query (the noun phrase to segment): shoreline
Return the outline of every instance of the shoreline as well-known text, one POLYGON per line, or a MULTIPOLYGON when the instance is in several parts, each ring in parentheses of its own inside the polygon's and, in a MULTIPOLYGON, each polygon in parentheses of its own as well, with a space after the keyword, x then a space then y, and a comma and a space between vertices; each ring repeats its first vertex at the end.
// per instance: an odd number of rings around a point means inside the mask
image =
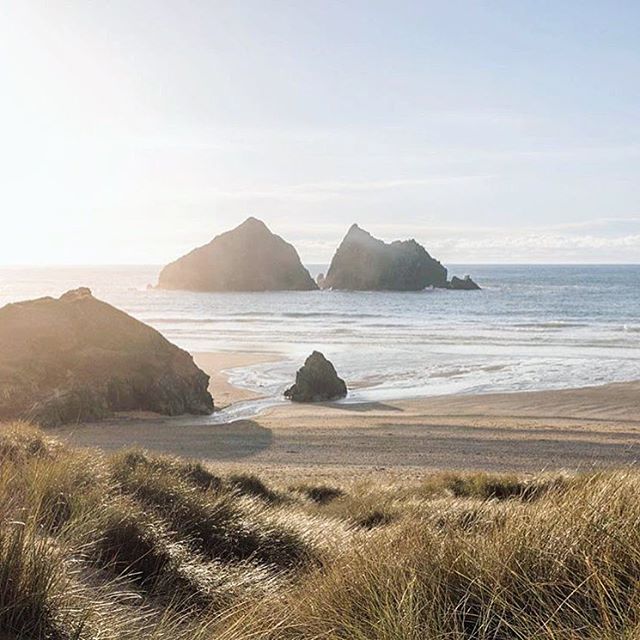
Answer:
MULTIPOLYGON (((276 406, 268 406, 257 413, 255 417, 266 415, 284 415, 293 411, 305 416, 324 413, 329 406, 333 414, 341 409, 348 412, 357 407, 376 407, 382 410, 386 406, 413 413, 418 412, 426 416, 473 417, 550 418, 573 420, 640 422, 640 379, 579 387, 555 389, 477 393, 458 393, 404 397, 379 401, 339 401, 327 403, 300 404, 282 401, 278 398, 272 398, 276 406)), ((276 352, 230 352, 196 352, 192 354, 196 363, 211 377, 210 389, 217 407, 222 410, 232 407, 235 403, 269 398, 256 391, 232 384, 228 375, 229 369, 285 361, 287 357, 276 352)))
MULTIPOLYGON (((279 469, 322 477, 340 474, 358 478, 386 475, 416 478, 435 471, 538 472, 542 470, 577 470, 631 465, 640 460, 640 381, 564 390, 428 397, 388 402, 300 404, 286 403, 265 409, 256 416, 215 422, 210 417, 186 416, 174 418, 152 414, 125 414, 98 423, 64 426, 54 431, 74 444, 114 450, 131 446, 203 460, 219 468, 277 476, 279 469)), ((206 365, 217 395, 237 403, 260 395, 232 386, 224 372, 234 367, 276 360, 277 354, 226 353, 194 354, 199 365, 206 365)))
POLYGON ((260 393, 249 389, 233 385, 230 381, 227 373, 230 369, 250 366, 265 363, 281 361, 280 354, 265 352, 251 352, 231 351, 229 352, 195 352, 191 354, 197 366, 210 376, 209 390, 214 398, 214 403, 218 409, 224 409, 242 401, 259 399, 263 397, 260 393))
POLYGON ((377 410, 381 413, 402 411, 411 413, 418 412, 427 417, 467 417, 541 419, 547 418, 587 422, 602 421, 640 424, 640 399, 636 402, 634 395, 640 396, 640 381, 616 382, 580 387, 569 387, 560 389, 473 393, 458 393, 406 397, 381 401, 370 400, 346 402, 342 400, 308 404, 286 402, 261 410, 260 415, 287 413, 290 407, 304 416, 322 413, 329 408, 334 413, 341 410, 347 412, 354 411, 377 410))

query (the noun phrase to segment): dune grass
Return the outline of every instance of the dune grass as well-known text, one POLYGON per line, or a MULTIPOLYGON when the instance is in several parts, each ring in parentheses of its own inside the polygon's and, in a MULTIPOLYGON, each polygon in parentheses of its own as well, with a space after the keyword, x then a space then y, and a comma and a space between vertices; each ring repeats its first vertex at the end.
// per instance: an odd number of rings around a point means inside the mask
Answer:
POLYGON ((604 640, 640 638, 640 472, 624 470, 578 475, 560 474, 523 477, 480 474, 431 474, 416 482, 380 481, 289 484, 285 475, 271 486, 252 474, 223 475, 200 463, 134 450, 111 455, 70 448, 26 424, 0 425, 0 639, 141 639, 406 640, 604 640))

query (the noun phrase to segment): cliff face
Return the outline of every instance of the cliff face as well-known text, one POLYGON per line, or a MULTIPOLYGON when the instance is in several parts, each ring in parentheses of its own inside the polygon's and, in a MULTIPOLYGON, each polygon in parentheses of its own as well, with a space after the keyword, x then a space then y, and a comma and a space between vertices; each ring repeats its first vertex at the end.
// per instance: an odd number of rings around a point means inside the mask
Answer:
POLYGON ((389 244, 385 243, 354 224, 349 230, 336 252, 324 281, 324 288, 355 290, 381 290, 418 291, 430 286, 447 287, 447 270, 418 243, 414 240, 396 241, 389 244))
POLYGON ((93 297, 87 288, 68 292, 58 299, 46 298, 7 305, 0 310, 0 418, 21 418, 47 425, 104 418, 115 411, 147 410, 169 415, 190 414, 207 414, 213 412, 213 400, 208 391, 209 377, 195 365, 191 356, 168 341, 157 331, 117 309, 93 297))
POLYGON ((302 264, 294 247, 270 231, 264 223, 254 218, 248 218, 244 223, 232 230, 215 237, 210 243, 194 250, 165 267, 160 274, 158 287, 168 289, 181 289, 197 291, 264 291, 287 290, 314 290, 318 287, 302 264))

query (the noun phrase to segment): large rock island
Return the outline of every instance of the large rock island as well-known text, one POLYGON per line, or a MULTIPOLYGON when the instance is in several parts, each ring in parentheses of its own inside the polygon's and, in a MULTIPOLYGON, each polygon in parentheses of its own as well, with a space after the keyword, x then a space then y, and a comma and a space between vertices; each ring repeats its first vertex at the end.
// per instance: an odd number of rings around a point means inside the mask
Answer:
POLYGON ((168 415, 190 414, 210 414, 213 410, 213 400, 208 391, 209 377, 195 365, 191 356, 168 341, 157 331, 108 304, 94 298, 89 289, 82 288, 66 293, 58 299, 49 297, 7 305, 0 310, 0 419, 27 419, 46 426, 107 417, 115 411, 146 410, 168 415))
POLYGON ((375 290, 418 291, 430 286, 439 287, 447 287, 447 269, 436 260, 415 240, 397 241, 388 244, 374 237, 354 223, 349 230, 335 253, 323 283, 323 288, 351 290, 375 290))
POLYGON ((250 217, 238 227, 216 237, 209 243, 192 251, 164 268, 159 277, 158 287, 168 289, 180 289, 196 291, 265 291, 288 290, 314 290, 318 287, 302 264, 295 248, 280 237, 272 233, 264 223, 256 218, 250 217))

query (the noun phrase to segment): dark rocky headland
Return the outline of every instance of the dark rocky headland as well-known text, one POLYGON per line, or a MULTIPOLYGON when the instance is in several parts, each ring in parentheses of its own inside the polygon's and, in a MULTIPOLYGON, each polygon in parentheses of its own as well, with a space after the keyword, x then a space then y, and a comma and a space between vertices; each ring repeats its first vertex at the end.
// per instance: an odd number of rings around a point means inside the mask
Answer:
POLYGON ((105 418, 117 411, 146 410, 168 415, 212 413, 214 407, 212 398, 208 391, 209 377, 194 364, 191 355, 166 340, 159 332, 108 304, 93 297, 89 289, 81 288, 66 293, 58 299, 49 297, 6 305, 0 311, 0 419, 27 419, 46 426, 105 418))

